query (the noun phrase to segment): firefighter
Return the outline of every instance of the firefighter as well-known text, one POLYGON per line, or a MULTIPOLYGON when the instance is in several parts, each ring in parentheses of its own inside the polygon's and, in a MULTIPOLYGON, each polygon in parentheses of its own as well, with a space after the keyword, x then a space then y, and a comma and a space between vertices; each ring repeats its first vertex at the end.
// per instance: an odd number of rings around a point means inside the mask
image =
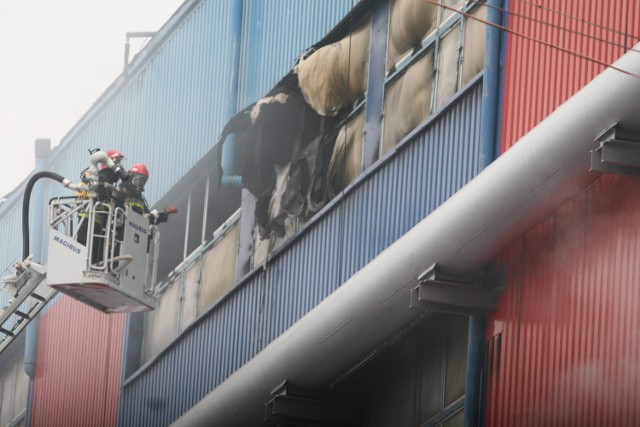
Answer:
MULTIPOLYGON (((125 180, 128 178, 128 174, 124 173, 122 163, 124 159, 124 155, 119 151, 114 149, 105 150, 106 155, 115 163, 112 167, 108 167, 105 163, 102 163, 98 172, 98 184, 96 188, 97 201, 103 203, 110 203, 116 190, 115 185, 120 179, 125 180)), ((104 238, 106 230, 105 226, 107 222, 108 211, 108 207, 97 206, 94 217, 95 219, 93 232, 94 236, 92 244, 92 264, 96 264, 100 262, 104 255, 104 238), (104 214, 99 212, 104 210, 104 214)), ((78 242, 84 245, 87 245, 88 214, 85 212, 80 212, 78 216, 80 220, 80 226, 78 230, 77 238, 78 242)), ((88 168, 81 173, 84 182, 84 177, 88 170, 88 168)))
POLYGON ((98 184, 96 188, 97 201, 104 203, 110 203, 115 195, 116 195, 117 189, 116 185, 119 180, 124 180, 128 179, 128 174, 124 171, 122 163, 124 159, 124 155, 117 150, 112 149, 104 151, 114 163, 114 167, 109 167, 103 163, 100 165, 100 169, 98 173, 98 184))
POLYGON ((120 184, 119 189, 119 200, 125 207, 128 206, 134 211, 142 215, 149 213, 148 205, 142 193, 144 192, 144 187, 149 177, 149 173, 148 170, 144 164, 139 163, 132 166, 129 170, 128 175, 128 179, 120 184))
POLYGON ((166 222, 169 214, 174 212, 175 208, 167 208, 162 213, 156 210, 150 211, 147 203, 143 195, 145 185, 149 177, 149 172, 144 164, 139 163, 132 166, 129 170, 129 178, 119 186, 119 198, 124 207, 129 206, 134 211, 149 218, 152 224, 156 224, 166 222))
MULTIPOLYGON (((113 168, 109 168, 106 164, 102 164, 100 168, 99 175, 99 181, 109 183, 115 185, 121 177, 113 168)), ((104 151, 112 161, 113 160, 116 166, 122 168, 122 163, 125 158, 123 154, 117 150, 112 149, 104 151)))
MULTIPOLYGON (((166 222, 169 214, 177 212, 176 208, 170 206, 165 208, 160 214, 157 210, 150 211, 147 202, 143 195, 145 185, 149 177, 149 172, 145 165, 140 163, 134 165, 129 169, 128 178, 120 184, 118 194, 118 200, 119 206, 125 209, 129 207, 135 212, 148 218, 152 224, 156 224, 166 222)), ((124 231, 121 226, 117 233, 119 241, 123 238, 124 231)), ((147 252, 152 238, 152 234, 150 234, 148 239, 147 248, 147 252)), ((116 253, 119 253, 119 247, 116 247, 116 253)))

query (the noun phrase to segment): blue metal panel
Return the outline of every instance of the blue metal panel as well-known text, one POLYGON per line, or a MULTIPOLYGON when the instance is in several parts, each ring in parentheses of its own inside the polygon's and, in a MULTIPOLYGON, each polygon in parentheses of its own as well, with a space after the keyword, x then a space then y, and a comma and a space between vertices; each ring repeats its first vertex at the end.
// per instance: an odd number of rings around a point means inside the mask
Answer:
POLYGON ((265 339, 270 342, 323 299, 330 292, 350 277, 453 194, 478 172, 481 87, 477 80, 468 92, 453 102, 447 112, 428 121, 424 130, 408 137, 395 151, 378 165, 379 169, 356 184, 348 196, 334 206, 333 210, 306 229, 302 237, 290 244, 282 254, 274 255, 267 268, 268 285, 265 314, 265 339))
MULTIPOLYGON (((177 340, 123 385, 119 421, 120 425, 166 425, 208 393, 396 239, 435 208, 477 172, 480 87, 478 83, 458 98, 443 115, 430 120, 424 129, 415 132, 399 145, 321 214, 299 236, 271 260, 266 272, 252 275, 184 332, 177 340)), ((74 179, 86 165, 89 148, 120 148, 127 157, 127 165, 144 161, 152 174, 147 196, 151 204, 167 191, 212 145, 224 122, 224 93, 231 76, 227 58, 219 52, 227 52, 230 2, 209 1, 192 2, 193 6, 171 29, 160 46, 134 65, 127 77, 120 78, 66 137, 54 153, 48 169, 74 179)), ((268 7, 254 0, 245 8, 246 47, 242 67, 241 103, 246 104, 261 96, 290 69, 297 54, 320 38, 353 5, 344 1, 302 2, 291 0, 273 0, 268 7)), ((19 214, 1 218, 11 222, 10 231, 19 228, 19 214)))
POLYGON ((319 40, 345 16, 354 5, 355 1, 335 0, 311 1, 287 0, 271 0, 267 2, 260 0, 246 0, 243 36, 243 55, 241 59, 241 75, 239 101, 239 109, 243 108, 263 96, 286 74, 292 69, 299 55, 319 40))
POLYGON ((314 218, 301 233, 271 257, 265 269, 257 270, 200 318, 167 348, 123 385, 121 400, 120 425, 165 425, 182 414, 320 302, 354 273, 428 214, 476 174, 479 169, 479 124, 482 89, 480 79, 476 79, 461 95, 453 99, 442 115, 428 120, 421 129, 416 130, 375 166, 314 218), (155 401, 163 403, 161 409, 149 403, 155 401))
MULTIPOLYGON (((42 169, 56 172, 74 181, 78 181, 80 173, 88 165, 89 149, 98 148, 104 149, 117 148, 126 155, 125 166, 144 162, 150 170, 151 178, 145 194, 149 203, 153 204, 175 184, 213 145, 224 123, 224 94, 232 72, 228 59, 223 53, 227 51, 229 22, 225 18, 230 12, 230 2, 192 1, 190 7, 185 9, 183 15, 165 29, 134 59, 127 75, 123 74, 105 92, 54 149, 48 162, 42 169)), ((0 260, 5 266, 12 258, 21 256, 21 202, 24 183, 11 198, 11 206, 3 209, 1 220, 3 236, 11 237, 0 249, 0 260)), ((46 183, 45 198, 73 194, 56 183, 46 183)))
POLYGON ((119 415, 119 425, 167 425, 185 411, 259 351, 258 340, 258 325, 261 320, 260 311, 261 295, 263 288, 263 275, 257 274, 245 286, 238 288, 205 314, 183 333, 180 339, 153 360, 137 375, 123 385, 119 415))
MULTIPOLYGON (((187 14, 169 30, 161 44, 141 61, 135 61, 127 77, 121 76, 66 136, 54 153, 48 168, 75 181, 88 161, 88 148, 117 148, 126 154, 126 165, 144 162, 152 173, 146 196, 151 205, 164 194, 212 147, 226 120, 224 105, 233 70, 229 54, 231 19, 226 19, 232 12, 232 2, 197 1, 187 14)), ((281 0, 272 2, 266 9, 257 1, 249 2, 244 31, 248 34, 242 39, 249 40, 243 55, 243 74, 253 89, 250 94, 245 91, 241 102, 246 104, 261 96, 291 68, 298 54, 328 31, 350 8, 350 3, 338 0, 327 2, 302 2, 281 0), (282 31, 283 26, 303 21, 306 16, 317 17, 310 27, 299 25, 292 31, 282 31)))
MULTIPOLYGON (((0 219, 0 236, 2 236, 2 243, 0 246, 0 273, 15 259, 21 258, 23 249, 22 242, 23 242, 21 225, 22 209, 22 203, 17 201, 13 202, 9 201, 5 203, 12 203, 3 213, 0 219)), ((8 305, 9 296, 4 292, 0 292, 0 301, 1 307, 8 305)))
MULTIPOLYGON (((117 148, 125 154, 127 166, 142 162, 148 166, 151 176, 145 196, 151 205, 170 189, 214 144, 226 120, 224 108, 225 96, 232 74, 228 53, 231 6, 231 1, 190 1, 183 14, 163 30, 132 62, 128 75, 121 75, 105 92, 54 149, 50 160, 44 169, 56 172, 77 182, 80 173, 88 164, 89 150, 98 147, 102 149, 117 148)), ((251 85, 251 91, 244 91, 243 103, 251 102, 263 94, 292 67, 297 55, 324 35, 353 5, 342 0, 304 2, 289 0, 277 0, 264 7, 260 1, 248 1, 243 39, 248 40, 243 57, 245 82, 251 85), (308 15, 315 17, 309 25, 308 15)), ((12 258, 20 256, 20 201, 15 200, 18 206, 10 206, 5 209, 0 220, 5 243, 0 250, 0 260, 6 265, 12 258)), ((49 185, 45 198, 71 194, 59 185, 49 185)))
POLYGON ((171 28, 167 30, 163 40, 139 61, 134 60, 128 76, 121 76, 64 139, 55 153, 48 168, 76 180, 80 171, 88 164, 88 148, 118 148, 126 155, 126 165, 145 163, 150 170, 151 178, 146 195, 151 205, 164 194, 211 148, 224 123, 224 96, 232 71, 225 53, 229 42, 227 17, 230 12, 230 2, 202 1, 193 2, 194 6, 171 28))
POLYGON ((479 108, 482 92, 478 83, 470 91, 453 102, 447 112, 428 120, 428 125, 425 131, 410 136, 395 149, 391 163, 369 178, 367 182, 355 189, 354 194, 344 202, 346 224, 342 237, 344 241, 344 267, 340 280, 345 281, 388 246, 409 230, 471 179, 479 170, 478 160, 479 152, 479 108))
POLYGON ((271 342, 338 287, 341 283, 337 266, 341 265, 341 240, 334 237, 343 235, 342 214, 338 211, 313 224, 305 233, 303 237, 294 242, 282 255, 274 257, 267 267, 266 278, 265 310, 263 323, 265 343, 271 342))

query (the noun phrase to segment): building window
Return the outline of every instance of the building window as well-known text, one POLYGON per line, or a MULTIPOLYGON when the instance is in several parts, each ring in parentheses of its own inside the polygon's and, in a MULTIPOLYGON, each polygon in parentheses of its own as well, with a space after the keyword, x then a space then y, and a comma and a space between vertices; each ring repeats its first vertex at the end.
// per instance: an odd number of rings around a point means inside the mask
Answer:
MULTIPOLYGON (((387 152, 430 115, 445 106, 455 93, 483 69, 484 59, 485 25, 474 19, 468 18, 459 13, 417 0, 394 0, 391 6, 389 23, 387 57, 387 76, 385 82, 384 117, 380 155, 387 152)), ((486 6, 460 0, 448 0, 444 3, 478 19, 486 19, 486 6)))

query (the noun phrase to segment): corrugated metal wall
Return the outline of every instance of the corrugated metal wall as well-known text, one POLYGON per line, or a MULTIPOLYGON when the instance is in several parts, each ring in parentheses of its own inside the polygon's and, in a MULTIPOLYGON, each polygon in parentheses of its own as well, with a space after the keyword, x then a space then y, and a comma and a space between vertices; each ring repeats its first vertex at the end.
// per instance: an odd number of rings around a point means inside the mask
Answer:
MULTIPOLYGON (((194 0, 186 2, 181 8, 183 12, 173 18, 133 61, 127 76, 122 75, 113 83, 54 149, 46 168, 78 182, 81 171, 88 165, 88 148, 117 148, 126 155, 125 167, 142 162, 149 168, 151 176, 145 195, 151 206, 163 195, 206 153, 212 148, 226 120, 224 108, 232 73, 231 59, 227 54, 230 43, 231 1, 194 0)), ((261 1, 247 0, 245 4, 245 22, 243 39, 247 44, 242 54, 241 99, 244 106, 266 93, 293 65, 299 53, 320 38, 351 9, 353 2, 340 0, 303 2, 288 0, 271 1, 265 8, 261 1), (308 16, 314 16, 312 24, 302 24, 308 16)), ((14 258, 21 256, 21 225, 22 187, 0 208, 0 235, 4 236, 0 250, 0 268, 4 268, 14 258)), ((48 186, 46 200, 55 195, 71 195, 69 191, 54 183, 48 186)))
POLYGON ((125 383, 121 398, 120 425, 139 425, 144 422, 153 425, 164 425, 180 415, 241 366, 374 257, 423 218, 479 171, 477 157, 482 86, 479 78, 466 92, 460 94, 447 111, 427 123, 426 127, 400 145, 368 173, 360 177, 343 196, 334 200, 329 207, 282 250, 272 255, 265 269, 257 270, 215 306, 192 324, 177 340, 125 383), (163 405, 155 405, 156 397, 163 405))
POLYGON ((111 426, 116 424, 123 342, 124 318, 123 314, 107 315, 65 296, 41 317, 38 345, 36 376, 32 413, 32 426, 79 426, 111 426))
MULTIPOLYGON (((640 209, 637 178, 605 176, 520 239, 500 257, 499 263, 508 268, 507 286, 500 297, 497 312, 488 320, 487 426, 531 425, 640 426, 640 323, 636 308, 640 295, 638 271, 640 231, 636 221, 640 209)), ((508 34, 504 88, 502 150, 506 149, 602 70, 604 66, 508 34)), ((640 39, 640 3, 636 0, 554 2, 549 0, 530 2, 512 0, 509 10, 534 18, 537 22, 510 15, 509 28, 537 39, 541 39, 602 62, 611 63, 640 39), (562 28, 552 28, 543 23, 551 23, 562 28)))
MULTIPOLYGON (((151 205, 164 194, 213 146, 226 119, 224 107, 226 91, 233 71, 228 55, 231 1, 185 1, 181 14, 176 15, 134 60, 127 76, 120 76, 54 149, 47 169, 77 181, 80 173, 88 164, 88 149, 99 147, 103 149, 118 148, 125 154, 127 166, 144 161, 152 175, 145 195, 151 205)), ((256 48, 260 40, 261 64, 246 60, 254 52, 245 52, 245 63, 249 67, 246 80, 252 82, 259 75, 254 67, 260 67, 260 83, 255 85, 254 93, 263 93, 283 75, 282 69, 263 65, 272 59, 290 67, 301 49, 327 32, 352 7, 350 2, 335 0, 331 2, 275 2, 259 14, 253 13, 251 18, 262 25, 246 27, 256 48), (282 19, 274 20, 284 10, 291 21, 302 22, 308 16, 314 16, 313 25, 299 28, 290 34, 290 43, 280 43, 281 27, 291 23, 282 19)), ((3 242, 0 248, 0 268, 4 268, 12 259, 22 257, 21 217, 23 184, 1 210, 0 233, 3 242)), ((54 314, 79 325, 90 324, 93 313, 65 313, 63 305, 54 314)), ((47 186, 46 199, 54 195, 70 195, 68 191, 54 183, 47 186)), ((83 353, 88 341, 79 340, 68 343, 72 352, 83 353)), ((36 385, 41 390, 48 389, 51 370, 46 376, 37 378, 36 385)), ((77 371, 76 380, 90 378, 92 366, 79 364, 90 371, 77 371)), ((38 411, 51 409, 46 400, 38 411)), ((60 361, 62 373, 69 364, 60 361)), ((82 412, 69 419, 82 419, 82 412)), ((0 300, 6 302, 6 296, 2 292, 0 300)), ((46 362, 50 356, 46 355, 41 361, 46 362)), ((95 335, 104 336, 98 329, 95 335)), ((121 326, 117 335, 121 339, 121 326)))
MULTIPOLYGON (((22 216, 21 211, 21 204, 6 210, 6 214, 0 219, 0 236, 2 236, 2 244, 0 244, 0 271, 8 267, 12 260, 21 258, 22 254, 22 237, 21 220, 22 216)), ((9 296, 0 291, 0 302, 4 308, 8 303, 9 296)))
MULTIPOLYGON (((125 167, 142 162, 148 166, 151 176, 145 195, 151 205, 164 194, 213 146, 224 123, 224 96, 232 71, 227 57, 219 52, 225 52, 229 43, 229 2, 193 0, 182 5, 185 11, 178 21, 165 26, 149 44, 141 60, 134 60, 127 76, 121 75, 105 92, 54 149, 45 169, 58 173, 77 182, 81 172, 89 163, 88 148, 117 148, 126 155, 125 167)), ((4 237, 16 234, 15 239, 4 239, 0 253, 0 265, 6 265, 12 258, 21 256, 21 204, 23 187, 9 200, 0 220, 0 231, 4 237)), ((51 181, 45 200, 55 195, 72 195, 69 191, 51 180, 40 180, 37 185, 51 181)))
POLYGON ((236 366, 240 366, 258 352, 256 325, 259 321, 259 307, 261 298, 257 297, 263 288, 261 274, 252 279, 252 285, 238 288, 213 310, 196 320, 181 338, 160 355, 151 361, 149 365, 124 383, 120 399, 119 425, 128 426, 145 425, 160 426, 167 425, 197 402, 209 391, 231 374, 236 366))
POLYGON ((559 2, 554 0, 537 0, 533 2, 521 0, 509 0, 508 29, 533 39, 543 41, 580 55, 581 57, 550 47, 512 33, 507 34, 507 49, 505 63, 502 137, 501 141, 502 151, 506 150, 556 108, 603 70, 604 66, 585 58, 610 64, 640 40, 640 25, 639 21, 640 3, 636 0, 612 0, 604 2, 597 0, 575 0, 559 2))
POLYGON ((340 201, 339 211, 328 215, 309 229, 304 237, 287 248, 287 254, 273 260, 267 268, 268 290, 277 297, 267 298, 268 304, 265 309, 265 341, 270 342, 365 265, 456 191, 478 172, 479 106, 481 91, 478 85, 441 118, 434 121, 409 144, 400 148, 391 165, 385 166, 370 176, 365 184, 357 186, 349 196, 340 201))
POLYGON ((489 322, 489 356, 487 425, 496 426, 530 425, 535 426, 577 425, 584 426, 640 426, 640 322, 637 305, 640 300, 640 244, 640 225, 636 219, 640 208, 640 180, 636 178, 605 176, 592 187, 558 210, 556 214, 535 228, 511 247, 499 261, 508 268, 507 288, 500 297, 499 309, 489 322))
POLYGON ((157 36, 160 43, 149 46, 149 53, 138 61, 133 61, 128 76, 121 76, 67 136, 53 154, 50 169, 77 181, 80 172, 88 163, 88 149, 98 147, 103 149, 118 148, 126 155, 126 166, 142 162, 149 168, 151 176, 145 195, 151 205, 164 194, 213 146, 224 123, 224 96, 233 71, 226 53, 230 40, 230 2, 193 1, 188 3, 190 9, 173 27, 167 28, 157 36))
POLYGON ((260 0, 245 0, 242 54, 240 68, 240 83, 238 101, 240 109, 262 97, 294 66, 298 56, 324 36, 356 4, 358 0, 326 0, 320 1, 274 0, 267 2, 260 0))
POLYGON ((24 425, 20 422, 26 417, 26 410, 28 386, 28 377, 24 368, 24 363, 25 335, 20 335, 14 341, 11 346, 4 351, 0 357, 0 425, 5 426, 9 426, 24 425))
POLYGON ((157 354, 170 342, 199 316, 231 290, 237 282, 235 272, 239 230, 239 214, 235 219, 219 237, 204 247, 202 251, 192 254, 169 279, 158 286, 166 289, 158 296, 155 310, 145 315, 142 359, 135 369, 157 354))

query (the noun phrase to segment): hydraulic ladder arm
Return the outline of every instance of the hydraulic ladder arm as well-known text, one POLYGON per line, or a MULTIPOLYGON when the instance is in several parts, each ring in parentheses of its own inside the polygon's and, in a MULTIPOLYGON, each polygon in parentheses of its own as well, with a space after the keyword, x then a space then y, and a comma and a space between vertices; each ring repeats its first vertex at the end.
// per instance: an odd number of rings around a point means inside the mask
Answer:
POLYGON ((0 314, 0 353, 2 353, 5 349, 58 292, 46 284, 46 266, 34 263, 29 256, 25 261, 15 261, 4 271, 2 279, 5 292, 12 296, 7 305, 0 314))

